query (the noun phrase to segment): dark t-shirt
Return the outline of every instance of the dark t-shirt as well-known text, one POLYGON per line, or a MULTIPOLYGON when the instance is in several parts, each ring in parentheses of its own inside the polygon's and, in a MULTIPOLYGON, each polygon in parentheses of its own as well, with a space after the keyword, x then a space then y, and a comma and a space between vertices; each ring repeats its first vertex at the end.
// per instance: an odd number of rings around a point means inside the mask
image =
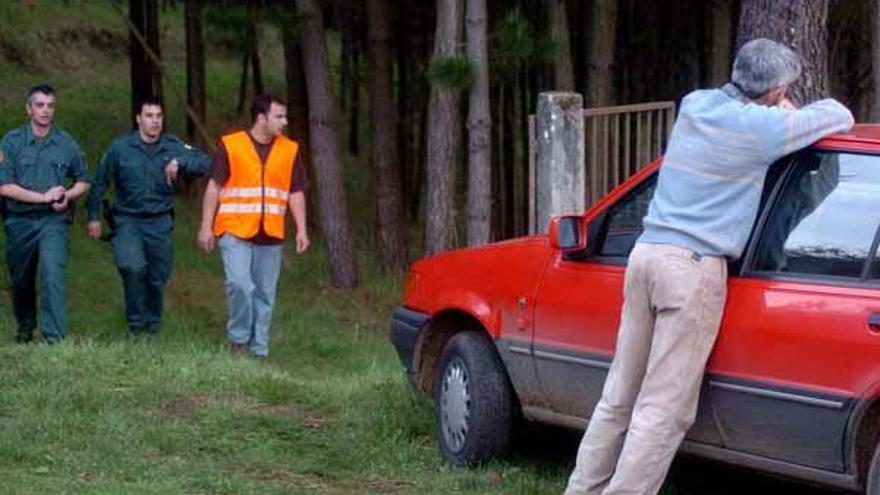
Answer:
MULTIPOLYGON (((220 139, 217 144, 217 151, 213 157, 211 167, 210 177, 222 188, 229 179, 230 171, 228 152, 220 139)), ((295 159, 291 182, 290 193, 303 192, 308 189, 308 181, 299 151, 295 159)), ((283 241, 266 234, 261 222, 259 232, 248 241, 261 245, 281 244, 283 241)), ((259 159, 264 167, 274 142, 264 144, 257 141, 247 132, 257 152, 259 159)))

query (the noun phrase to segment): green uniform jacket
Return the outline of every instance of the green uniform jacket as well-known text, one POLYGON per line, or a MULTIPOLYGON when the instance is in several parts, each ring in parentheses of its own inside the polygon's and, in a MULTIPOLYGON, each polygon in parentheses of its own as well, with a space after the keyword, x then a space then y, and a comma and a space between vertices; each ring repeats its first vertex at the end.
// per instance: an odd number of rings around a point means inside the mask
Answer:
MULTIPOLYGON (((41 193, 59 185, 69 187, 75 182, 89 182, 89 178, 86 163, 79 146, 71 136, 55 125, 44 139, 36 139, 29 123, 21 127, 8 132, 0 142, 0 150, 3 154, 0 158, 0 185, 13 183, 23 188, 41 193)), ((5 202, 10 213, 54 212, 50 205, 21 202, 7 198, 5 202)))
POLYGON ((174 135, 162 134, 154 145, 148 145, 143 142, 138 131, 118 137, 113 141, 99 164, 87 201, 88 217, 89 221, 97 221, 100 217, 103 198, 112 181, 116 191, 114 213, 134 215, 151 215, 171 212, 174 205, 174 186, 167 184, 164 171, 169 160, 176 159, 179 165, 179 173, 194 177, 206 175, 209 165, 209 157, 199 150, 185 143, 174 135))

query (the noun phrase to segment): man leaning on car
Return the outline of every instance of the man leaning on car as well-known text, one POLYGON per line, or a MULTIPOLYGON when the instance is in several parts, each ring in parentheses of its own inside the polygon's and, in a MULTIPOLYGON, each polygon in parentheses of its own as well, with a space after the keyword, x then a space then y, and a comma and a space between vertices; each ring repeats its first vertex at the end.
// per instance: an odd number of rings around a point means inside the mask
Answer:
POLYGON ((644 231, 630 255, 625 274, 623 308, 614 358, 602 393, 579 448, 576 465, 570 477, 565 494, 657 494, 676 451, 695 417, 704 369, 719 329, 726 296, 727 262, 740 257, 756 217, 766 172, 774 161, 829 134, 848 130, 853 124, 852 114, 834 99, 824 99, 797 109, 786 96, 787 89, 799 78, 802 68, 800 57, 785 46, 767 39, 755 39, 742 46, 734 61, 731 82, 718 89, 698 90, 684 97, 660 171, 656 190, 644 221, 644 231))

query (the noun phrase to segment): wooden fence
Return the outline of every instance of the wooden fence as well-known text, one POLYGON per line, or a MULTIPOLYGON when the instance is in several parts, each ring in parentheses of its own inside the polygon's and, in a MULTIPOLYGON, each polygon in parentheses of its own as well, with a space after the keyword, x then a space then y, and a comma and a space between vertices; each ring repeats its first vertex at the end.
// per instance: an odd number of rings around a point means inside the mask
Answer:
MULTIPOLYGON (((639 104, 584 109, 586 183, 585 187, 586 203, 588 207, 663 152, 667 143, 675 116, 675 102, 668 101, 639 104)), ((529 116, 529 166, 528 170, 529 190, 529 232, 535 232, 535 169, 536 159, 535 116, 529 116)))

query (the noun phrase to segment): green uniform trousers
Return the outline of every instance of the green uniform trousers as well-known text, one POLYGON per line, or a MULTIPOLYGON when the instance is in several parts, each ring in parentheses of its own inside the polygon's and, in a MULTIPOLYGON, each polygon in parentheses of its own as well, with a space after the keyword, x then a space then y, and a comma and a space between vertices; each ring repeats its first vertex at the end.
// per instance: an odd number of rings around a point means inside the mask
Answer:
POLYGON ((114 228, 112 242, 115 263, 123 280, 126 314, 129 330, 134 333, 145 331, 152 333, 157 331, 161 321, 165 286, 170 276, 173 260, 173 221, 171 213, 148 216, 134 216, 119 214, 114 215, 114 228))
POLYGON ((6 237, 6 259, 12 287, 13 312, 17 321, 18 340, 30 340, 36 325, 36 279, 39 272, 41 301, 40 326, 43 336, 48 343, 55 343, 67 334, 66 293, 66 267, 69 255, 69 215, 52 212, 34 212, 21 214, 9 214, 4 222, 6 237))

